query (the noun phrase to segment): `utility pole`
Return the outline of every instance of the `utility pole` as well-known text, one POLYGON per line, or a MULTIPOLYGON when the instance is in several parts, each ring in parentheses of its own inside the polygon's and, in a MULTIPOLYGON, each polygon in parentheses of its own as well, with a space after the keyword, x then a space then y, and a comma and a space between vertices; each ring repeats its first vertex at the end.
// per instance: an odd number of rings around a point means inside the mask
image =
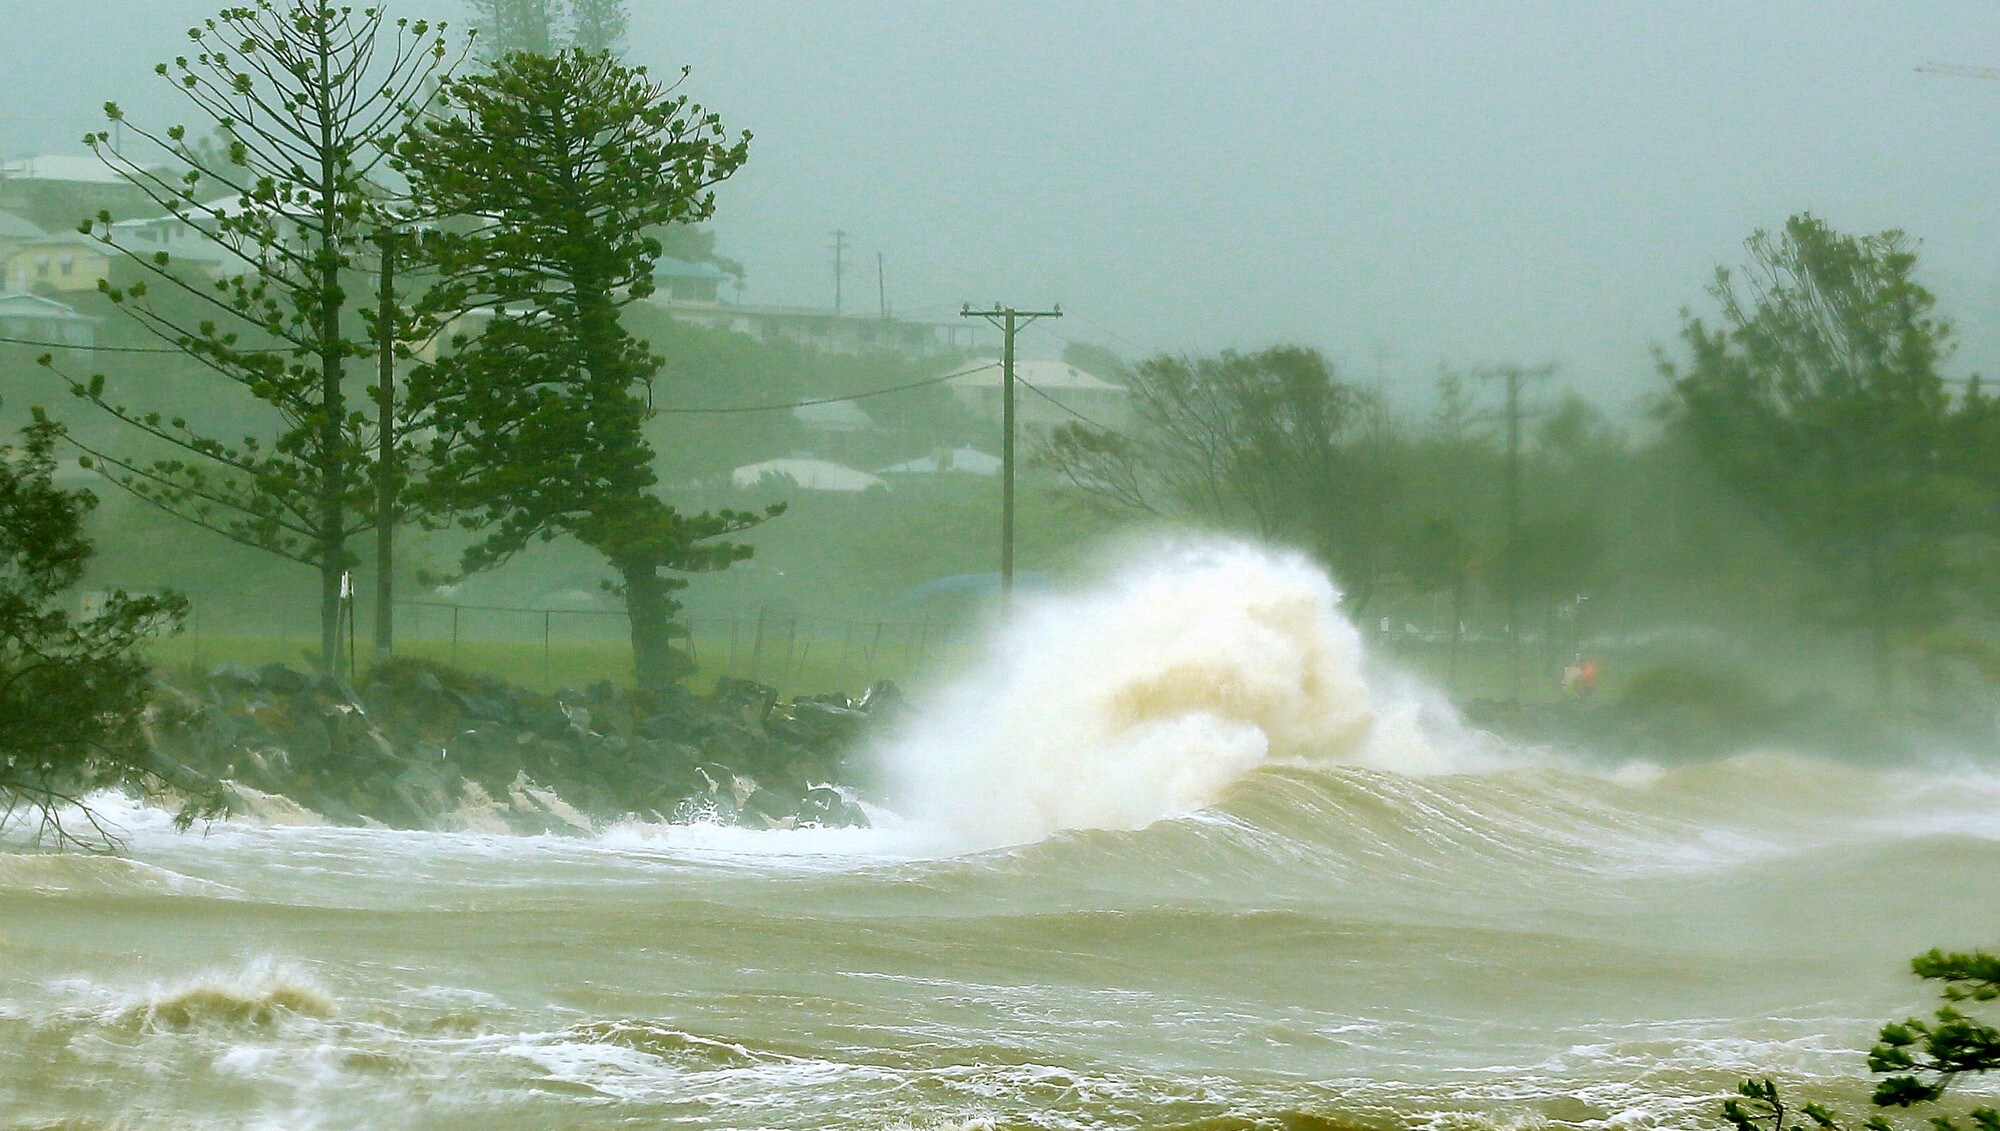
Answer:
POLYGON ((1003 408, 1002 471, 1003 481, 1000 588, 1003 618, 1011 612, 1014 571, 1016 456, 1016 401, 1015 340, 1017 330, 1043 318, 1059 318, 1063 316, 1059 304, 1046 311, 1022 311, 996 304, 991 311, 974 311, 967 305, 961 309, 961 317, 981 317, 1003 332, 1003 408))
POLYGON ((1509 366, 1484 376, 1504 380, 1506 441, 1503 489, 1506 540, 1503 548, 1502 569, 1509 649, 1510 698, 1518 703, 1521 693, 1520 611, 1523 549, 1520 536, 1523 510, 1521 452, 1521 391, 1525 380, 1549 377, 1552 368, 1525 370, 1517 366, 1509 366))
POLYGON ((834 258, 835 310, 838 315, 843 309, 843 292, 844 264, 843 260, 844 246, 849 234, 842 230, 837 229, 833 234, 835 242, 833 246, 834 258))
POLYGON ((886 289, 885 270, 883 253, 878 251, 877 255, 878 277, 878 306, 880 320, 887 322, 889 317, 886 302, 886 289))

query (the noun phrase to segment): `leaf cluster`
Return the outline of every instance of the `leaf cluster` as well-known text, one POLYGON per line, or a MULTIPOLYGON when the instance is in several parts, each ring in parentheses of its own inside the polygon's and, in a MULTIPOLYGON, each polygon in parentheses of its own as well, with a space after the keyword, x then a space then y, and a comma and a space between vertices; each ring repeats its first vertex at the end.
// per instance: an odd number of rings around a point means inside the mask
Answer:
MULTIPOLYGON (((1912 960, 1912 971, 1921 978, 1942 983, 1940 994, 1944 1002, 1929 1019, 1910 1018, 1883 1026, 1866 1060, 1871 1071, 1883 1075, 1870 1097, 1877 1107, 1904 1108, 1941 1101, 1956 1081, 2000 1069, 2000 1030, 1962 1011, 1958 1006, 2000 1000, 2000 957, 1986 951, 1952 952, 1934 949, 1912 960)), ((1722 1116, 1738 1131, 1793 1131, 1802 1124, 1787 1121, 1788 1111, 1774 1082, 1744 1080, 1737 1096, 1724 1102, 1722 1116)), ((1928 1120, 1934 1131, 2000 1131, 2000 1110, 1983 1104, 1968 1111, 1961 1120, 1943 1114, 1928 1120)), ((1824 1107, 1807 1104, 1802 1113, 1819 1129, 1838 1131, 1838 1125, 1824 1107)), ((1862 1124, 1871 1131, 1892 1131, 1892 1125, 1878 1114, 1862 1124)))
POLYGON ((748 134, 731 138, 717 117, 665 84, 604 54, 575 49, 553 56, 516 53, 502 58, 491 72, 453 80, 444 91, 451 114, 427 120, 398 146, 396 157, 420 213, 445 221, 425 233, 424 252, 441 276, 426 306, 439 317, 470 316, 484 323, 479 333, 457 335, 449 351, 411 376, 411 399, 437 423, 435 501, 489 532, 462 562, 468 571, 496 564, 534 539, 573 534, 627 569, 709 570, 749 556, 749 548, 715 541, 754 525, 768 515, 729 511, 685 515, 654 496, 654 454, 643 433, 652 383, 663 361, 625 328, 620 311, 652 293, 660 227, 698 222, 714 212, 713 188, 747 160, 748 134))
POLYGON ((117 104, 106 104, 106 115, 175 158, 166 168, 141 163, 112 146, 109 130, 85 138, 100 158, 188 232, 221 254, 220 271, 121 233, 108 211, 83 222, 79 229, 123 258, 139 281, 101 288, 135 323, 278 412, 282 424, 274 435, 232 441, 201 433, 185 421, 133 410, 109 394, 103 377, 68 374, 44 357, 75 393, 174 454, 149 460, 91 448, 95 464, 121 486, 149 503, 243 543, 302 562, 334 566, 346 538, 373 525, 368 477, 378 423, 348 405, 344 365, 374 352, 378 333, 412 335, 418 323, 356 330, 348 325, 349 283, 374 264, 376 236, 395 222, 376 176, 390 156, 381 143, 427 110, 438 78, 451 63, 443 26, 321 0, 262 0, 229 8, 187 31, 192 51, 155 68, 211 124, 220 144, 178 125, 159 131, 129 124, 117 104))
POLYGON ((1057 428, 1039 456, 1073 487, 1114 509, 1150 515, 1193 514, 1220 522, 1245 524, 1264 537, 1304 543, 1332 565, 1360 604, 1385 574, 1383 525, 1391 519, 1400 483, 1379 429, 1382 407, 1373 393, 1341 378, 1317 350, 1280 345, 1245 355, 1231 351, 1208 357, 1162 355, 1138 362, 1128 379, 1134 422, 1126 433, 1078 423, 1057 428))
POLYGON ((16 449, 0 456, 0 828, 24 809, 39 823, 39 833, 60 843, 108 846, 115 839, 85 804, 90 793, 125 786, 153 793, 165 785, 182 789, 190 799, 180 816, 184 824, 220 805, 211 788, 154 759, 142 727, 150 695, 149 669, 134 649, 150 636, 176 630, 187 608, 179 595, 133 596, 114 591, 97 614, 83 619, 60 607, 59 601, 78 583, 93 552, 82 525, 97 501, 88 491, 62 490, 53 481, 60 428, 39 414, 16 449))

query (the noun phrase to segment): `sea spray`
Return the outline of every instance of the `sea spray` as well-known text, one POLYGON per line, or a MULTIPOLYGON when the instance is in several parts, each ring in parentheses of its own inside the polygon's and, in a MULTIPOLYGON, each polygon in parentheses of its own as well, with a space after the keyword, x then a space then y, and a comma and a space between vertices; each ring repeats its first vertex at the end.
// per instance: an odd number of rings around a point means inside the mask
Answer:
POLYGON ((1243 774, 1275 760, 1351 763, 1413 772, 1446 769, 1451 764, 1426 734, 1425 716, 1436 709, 1404 696, 1384 703, 1371 690, 1361 636, 1340 612, 1340 593, 1324 571, 1301 555, 1236 541, 1183 539, 1132 555, 1089 588, 1025 600, 964 675, 917 705, 910 721, 882 750, 899 811, 943 827, 967 844, 991 846, 1029 842, 1065 828, 1132 829, 1211 805, 1243 774))

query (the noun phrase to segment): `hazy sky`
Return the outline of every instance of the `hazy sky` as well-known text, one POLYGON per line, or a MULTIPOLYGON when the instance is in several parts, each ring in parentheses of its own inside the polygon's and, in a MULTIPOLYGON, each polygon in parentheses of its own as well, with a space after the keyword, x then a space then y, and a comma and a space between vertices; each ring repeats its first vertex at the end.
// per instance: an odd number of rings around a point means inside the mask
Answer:
MULTIPOLYGON (((1625 398, 1654 386, 1648 345, 1672 339, 1678 316, 1752 229, 1809 208, 1845 229, 1903 228, 1923 239, 1927 279, 1964 332, 1958 369, 2000 372, 2000 83, 1915 73, 1924 60, 2000 66, 2000 5, 1989 3, 1585 3, 1389 4, 966 2, 691 3, 633 0, 632 58, 658 66, 693 65, 690 92, 755 138, 750 166, 721 192, 720 243, 749 268, 748 302, 832 304, 831 231, 850 231, 849 307, 874 309, 876 252, 885 255, 890 303, 904 316, 949 319, 962 302, 1061 303, 1077 317, 1030 332, 1040 353, 1073 336, 1130 352, 1303 342, 1324 347, 1360 375, 1426 388, 1437 363, 1558 362, 1570 383, 1625 398)), ((218 0, 71 0, 61 5, 1 2, 0 152, 66 151, 107 97, 152 121, 181 115, 149 64, 179 49, 184 26, 218 0)))

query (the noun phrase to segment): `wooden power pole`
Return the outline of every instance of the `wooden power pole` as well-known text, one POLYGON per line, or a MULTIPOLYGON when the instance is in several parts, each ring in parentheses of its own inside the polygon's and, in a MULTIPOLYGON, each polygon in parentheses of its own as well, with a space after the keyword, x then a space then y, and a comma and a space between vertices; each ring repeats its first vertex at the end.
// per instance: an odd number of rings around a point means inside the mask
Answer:
POLYGON ((1506 531, 1502 562, 1502 575, 1509 647, 1510 697, 1517 702, 1521 694, 1521 674, 1520 609, 1524 550, 1521 539, 1523 509, 1521 439, 1521 392, 1525 381, 1550 376, 1552 368, 1525 370, 1517 366, 1509 366, 1485 376, 1504 381, 1506 442, 1503 475, 1504 518, 1506 531))
POLYGON ((833 234, 834 239, 833 250, 834 256, 835 312, 841 314, 843 307, 844 257, 844 246, 850 235, 843 230, 836 230, 833 234))
POLYGON ((961 316, 982 318, 1001 330, 1003 335, 1002 475, 1003 479, 1000 586, 1003 617, 1011 611, 1014 571, 1016 460, 1016 396, 1015 339, 1018 330, 1042 318, 1059 318, 1063 316, 1059 304, 1046 311, 1024 311, 996 304, 991 311, 974 311, 968 305, 962 309, 961 316))

